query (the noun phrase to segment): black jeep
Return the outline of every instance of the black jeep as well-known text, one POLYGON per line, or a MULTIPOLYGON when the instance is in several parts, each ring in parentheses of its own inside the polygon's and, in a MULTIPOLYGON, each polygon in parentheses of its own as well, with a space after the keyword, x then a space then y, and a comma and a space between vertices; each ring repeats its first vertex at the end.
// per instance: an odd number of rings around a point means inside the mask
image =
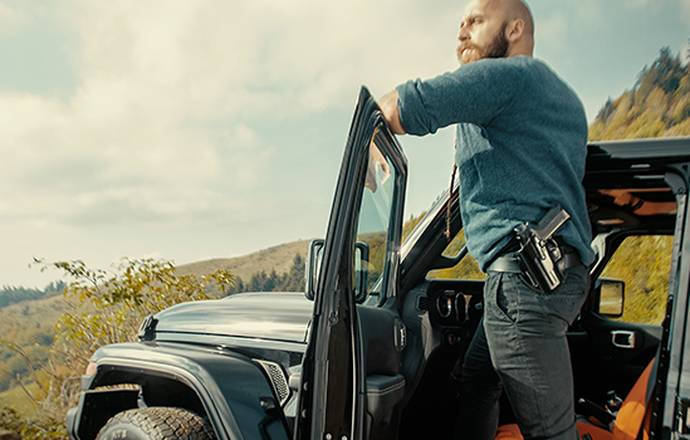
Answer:
MULTIPOLYGON (((307 293, 243 293, 218 300, 179 304, 144 320, 137 342, 104 346, 94 354, 82 384, 80 403, 67 414, 68 431, 73 439, 211 439, 323 439, 327 440, 449 438, 455 428, 458 402, 453 373, 482 315, 482 282, 464 246, 457 191, 446 191, 410 233, 402 224, 408 163, 398 143, 385 124, 377 105, 366 89, 362 89, 352 122, 337 185, 325 240, 312 241, 307 264, 307 293), (371 154, 382 155, 387 165, 373 170, 367 165, 371 154)), ((626 395, 651 361, 654 366, 642 404, 644 420, 638 428, 652 438, 690 438, 690 363, 684 359, 690 341, 687 321, 690 256, 687 192, 690 185, 690 138, 590 144, 585 184, 597 260, 591 269, 592 289, 580 315, 568 333, 580 411, 595 417, 605 431, 614 420, 621 396, 626 395)), ((510 405, 502 407, 502 423, 511 423, 510 405)))

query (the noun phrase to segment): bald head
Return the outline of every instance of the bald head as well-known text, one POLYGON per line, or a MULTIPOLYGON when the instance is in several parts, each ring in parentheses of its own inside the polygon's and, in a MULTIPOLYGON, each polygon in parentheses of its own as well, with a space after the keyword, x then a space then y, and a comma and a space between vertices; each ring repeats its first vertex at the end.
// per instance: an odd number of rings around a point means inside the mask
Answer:
POLYGON ((534 21, 530 10, 524 0, 473 0, 468 6, 461 24, 459 34, 458 59, 464 64, 484 58, 497 58, 521 55, 532 56, 534 45, 534 21))
POLYGON ((534 33, 534 22, 532 13, 529 7, 524 0, 502 0, 509 4, 509 9, 514 19, 521 19, 525 21, 526 25, 526 30, 527 28, 532 36, 534 33))
POLYGON ((523 0, 492 0, 500 5, 498 6, 505 9, 505 17, 507 22, 511 22, 522 21, 523 31, 523 38, 529 39, 533 48, 534 36, 534 23, 533 16, 529 7, 523 0))

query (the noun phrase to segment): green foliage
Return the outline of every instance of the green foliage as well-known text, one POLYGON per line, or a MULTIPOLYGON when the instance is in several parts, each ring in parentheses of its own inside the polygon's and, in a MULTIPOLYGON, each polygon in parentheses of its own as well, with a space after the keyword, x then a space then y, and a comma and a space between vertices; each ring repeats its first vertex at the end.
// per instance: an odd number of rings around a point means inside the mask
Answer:
POLYGON ((669 278, 671 263, 673 236, 634 236, 625 239, 605 268, 602 277, 621 280, 625 282, 625 298, 624 313, 620 320, 628 322, 658 325, 662 323, 667 303, 669 278))
POLYGON ((598 114, 590 129, 590 140, 625 139, 690 135, 690 126, 687 122, 690 117, 690 64, 682 62, 679 55, 673 55, 669 48, 665 47, 650 67, 643 68, 635 85, 632 89, 625 92, 615 100, 608 99, 598 114))
POLYGON ((14 409, 10 407, 0 405, 0 430, 8 430, 19 434, 21 438, 26 440, 37 439, 45 440, 54 439, 67 439, 63 420, 55 419, 43 414, 35 414, 28 418, 23 417, 14 409))
POLYGON ((401 243, 404 243, 406 240, 421 221, 427 213, 423 212, 417 216, 411 215, 407 221, 404 221, 402 234, 401 243))
POLYGON ((70 307, 63 315, 56 325, 57 338, 53 347, 60 355, 60 360, 72 368, 77 365, 85 367, 89 357, 95 349, 103 345, 135 339, 139 325, 144 317, 181 302, 206 299, 221 296, 233 283, 232 275, 223 269, 200 277, 193 275, 178 275, 173 264, 168 261, 148 259, 124 259, 111 271, 90 269, 81 261, 57 262, 52 265, 62 270, 72 278, 64 293, 70 307))
MULTIPOLYGON (((82 261, 63 261, 44 265, 62 270, 71 281, 64 288, 64 311, 55 324, 54 340, 48 357, 39 369, 34 368, 34 354, 9 340, 0 341, 2 345, 14 351, 26 367, 24 378, 17 383, 33 406, 33 412, 20 414, 19 422, 24 439, 65 438, 63 418, 67 409, 76 404, 79 388, 79 377, 85 369, 91 355, 98 347, 108 344, 135 340, 139 325, 144 317, 181 302, 221 297, 233 286, 234 278, 228 271, 221 269, 207 275, 198 276, 193 274, 179 275, 170 261, 147 259, 124 259, 109 270, 91 269, 82 261), (25 385, 29 381, 33 383, 31 389, 25 385)), ((3 409, 11 420, 16 411, 3 409)), ((43 340, 49 342, 52 336, 43 340)))
MULTIPOLYGON (((454 279, 481 280, 485 278, 485 274, 481 271, 477 262, 471 255, 468 254, 462 258, 458 264, 450 268, 434 270, 429 272, 426 278, 433 279, 454 279)), ((461 231, 449 244, 442 254, 447 257, 455 257, 465 245, 464 231, 461 231)))

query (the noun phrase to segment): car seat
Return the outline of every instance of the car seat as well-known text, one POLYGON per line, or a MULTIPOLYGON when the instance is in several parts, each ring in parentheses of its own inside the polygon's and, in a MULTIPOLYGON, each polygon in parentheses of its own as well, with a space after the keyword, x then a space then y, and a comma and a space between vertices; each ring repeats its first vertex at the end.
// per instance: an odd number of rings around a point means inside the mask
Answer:
MULTIPOLYGON (((579 437, 583 439, 600 440, 636 440, 642 428, 642 440, 649 440, 649 420, 650 412, 648 407, 651 392, 650 381, 655 365, 656 358, 649 363, 632 388, 623 402, 615 418, 610 430, 598 426, 587 419, 579 417, 576 424, 579 437)), ((496 440, 524 440, 517 424, 508 424, 498 427, 496 440)))

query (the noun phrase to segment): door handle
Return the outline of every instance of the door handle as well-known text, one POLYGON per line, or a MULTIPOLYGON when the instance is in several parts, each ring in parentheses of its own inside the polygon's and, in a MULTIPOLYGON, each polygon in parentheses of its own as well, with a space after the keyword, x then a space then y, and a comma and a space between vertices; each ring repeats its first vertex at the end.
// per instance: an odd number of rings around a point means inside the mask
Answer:
POLYGON ((402 351, 406 347, 407 343, 407 330, 405 325, 402 320, 396 318, 394 324, 394 345, 398 351, 402 351))
POLYGON ((624 330, 617 330, 615 331, 611 331, 612 341, 613 345, 619 348, 630 349, 634 349, 636 345, 636 335, 634 331, 624 330))

